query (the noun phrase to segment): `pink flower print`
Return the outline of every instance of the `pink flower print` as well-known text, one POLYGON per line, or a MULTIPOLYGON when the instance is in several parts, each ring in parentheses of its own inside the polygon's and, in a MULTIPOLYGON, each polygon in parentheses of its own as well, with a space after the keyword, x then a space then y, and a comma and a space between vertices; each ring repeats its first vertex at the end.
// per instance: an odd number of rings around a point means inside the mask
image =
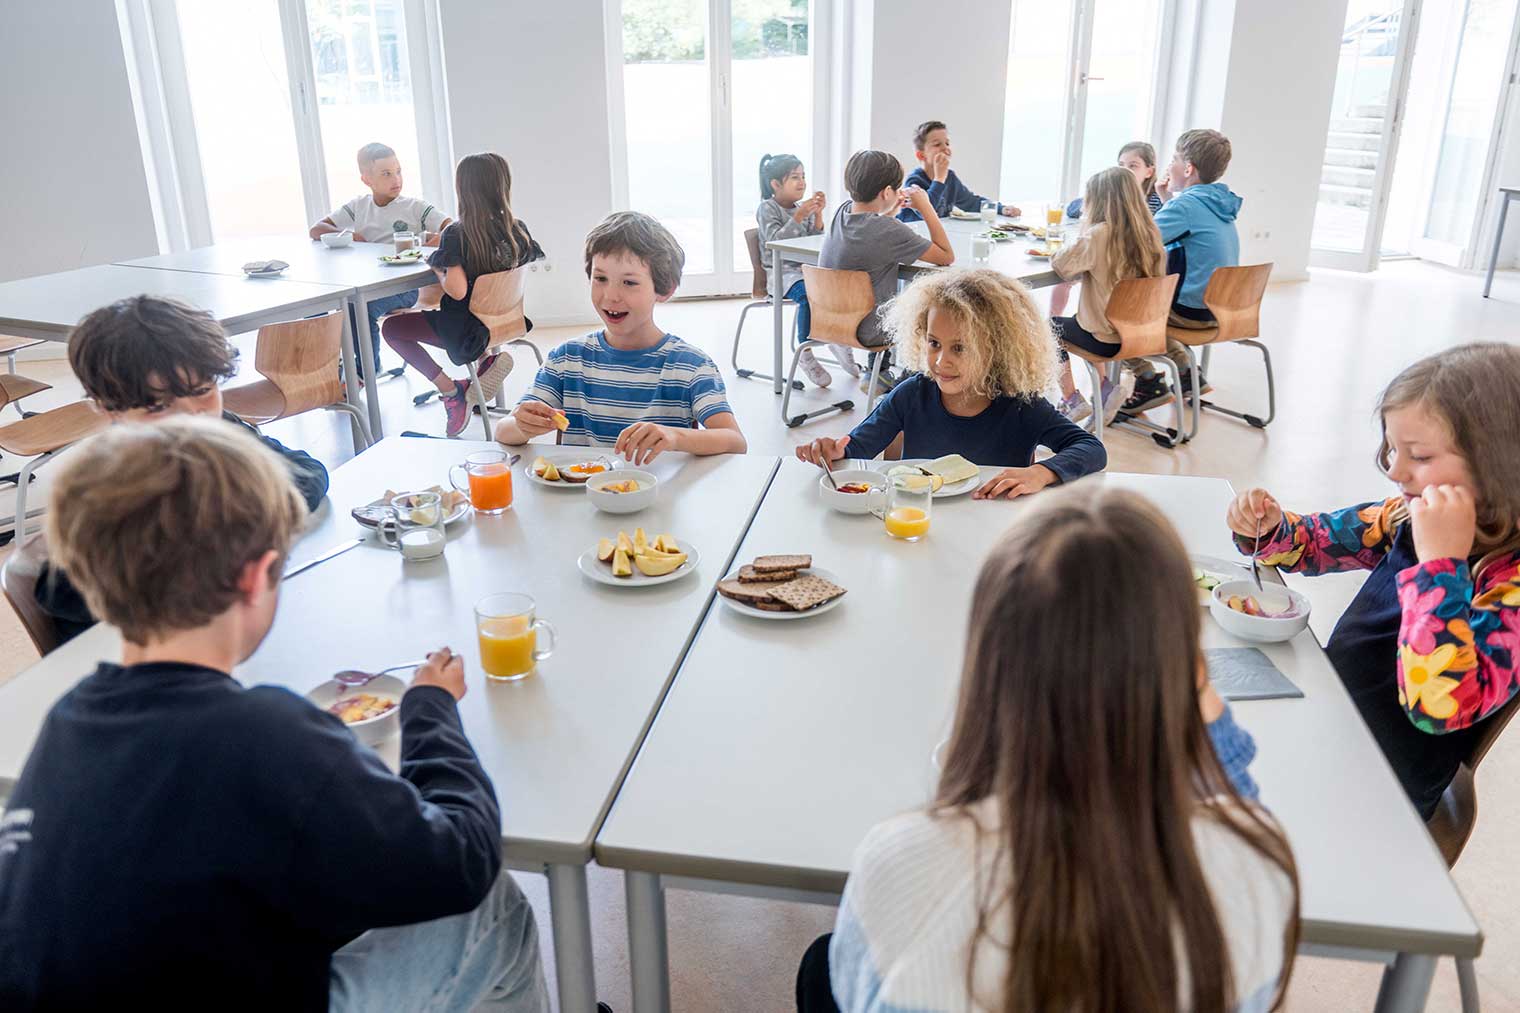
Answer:
POLYGON ((1444 593, 1438 586, 1421 594, 1414 581, 1408 581, 1399 590, 1400 605, 1403 611, 1403 639, 1416 652, 1422 655, 1430 654, 1436 650, 1436 635, 1445 630, 1446 623, 1435 615, 1436 608, 1443 601, 1444 593))

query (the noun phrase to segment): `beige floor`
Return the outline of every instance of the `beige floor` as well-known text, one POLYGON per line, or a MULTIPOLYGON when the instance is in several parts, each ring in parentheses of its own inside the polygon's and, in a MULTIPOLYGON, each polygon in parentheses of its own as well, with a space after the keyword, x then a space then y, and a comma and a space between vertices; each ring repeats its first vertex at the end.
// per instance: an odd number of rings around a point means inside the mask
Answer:
MULTIPOLYGON (((1520 274, 1499 276, 1491 301, 1479 298, 1480 279, 1415 262, 1395 262, 1371 276, 1318 271, 1310 283, 1272 287, 1264 311, 1264 333, 1275 355, 1279 418, 1264 432, 1218 417, 1206 417, 1197 442, 1170 452, 1131 434, 1115 433, 1109 439, 1111 470, 1222 476, 1241 486, 1264 484, 1294 508, 1323 508, 1382 496, 1387 485, 1371 464, 1376 432, 1370 411, 1378 389, 1402 366, 1420 356, 1469 339, 1520 341, 1520 274)), ((673 1005, 683 1011, 768 1011, 789 1009, 796 961, 808 942, 831 925, 833 909, 674 891, 669 904, 673 1005)), ((1487 1010, 1520 1010, 1520 886, 1507 853, 1520 839, 1520 737, 1511 736, 1496 747, 1482 770, 1483 811, 1476 833, 1454 875, 1487 936, 1485 955, 1477 964, 1487 1010)), ((783 453, 806 436, 844 433, 862 413, 826 418, 794 432, 781 427, 768 384, 732 379, 728 353, 740 302, 678 302, 661 311, 667 328, 707 347, 729 378, 732 400, 755 453, 783 453)), ((1287 1009, 1331 1012, 1371 1008, 1380 968, 1326 959, 1302 959, 1293 978, 1287 1009)), ((630 1006, 621 879, 615 872, 592 867, 590 878, 600 994, 621 1011, 630 1006)), ((335 465, 352 454, 343 422, 316 414, 274 425, 270 433, 335 465)), ((1265 407, 1259 362, 1248 349, 1223 349, 1209 374, 1219 400, 1265 407)), ((408 397, 426 387, 410 376, 382 383, 387 429, 441 432, 441 408, 413 408, 408 397)), ((1358 585, 1355 576, 1296 582, 1315 603, 1315 629, 1323 638, 1358 585)), ((0 609, 0 681, 30 664, 36 655, 10 613, 0 609)), ((79 393, 63 363, 29 363, 23 371, 57 385, 32 407, 70 400, 79 393)), ((768 362, 768 318, 752 312, 745 340, 745 362, 763 368, 768 362)), ((1455 978, 1449 961, 1439 970, 1429 1009, 1457 1009, 1455 978)), ((536 906, 547 944, 548 904, 542 878, 521 877, 536 906)), ((521 391, 531 375, 522 357, 506 388, 509 396, 521 391)), ((546 347, 574 329, 545 330, 536 335, 546 347)), ((15 461, 0 462, 0 473, 12 471, 15 461)))

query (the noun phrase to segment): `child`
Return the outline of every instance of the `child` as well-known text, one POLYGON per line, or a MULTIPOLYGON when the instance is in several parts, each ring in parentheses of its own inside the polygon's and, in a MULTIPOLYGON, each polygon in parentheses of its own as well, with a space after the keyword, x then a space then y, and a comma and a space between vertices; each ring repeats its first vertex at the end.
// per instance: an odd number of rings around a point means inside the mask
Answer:
MULTIPOLYGON (((88 314, 71 333, 68 348, 70 364, 85 393, 116 422, 156 422, 180 415, 203 415, 222 420, 274 452, 283 462, 285 473, 310 511, 315 511, 327 493, 330 477, 322 464, 307 454, 284 446, 223 408, 219 383, 236 375, 236 352, 219 323, 204 311, 167 298, 145 295, 122 300, 88 314)), ((52 619, 61 640, 67 641, 94 624, 97 620, 64 571, 45 561, 33 591, 40 608, 52 619)))
POLYGON ((856 852, 832 936, 817 941, 802 962, 797 985, 800 1010, 1122 1010, 1143 1013, 1182 1010, 1266 1010, 1280 1001, 1294 961, 1299 915, 1296 867, 1285 835, 1255 803, 1257 789, 1247 770, 1255 745, 1208 682, 1200 644, 1201 619, 1186 551, 1173 528, 1151 503, 1131 492, 1101 489, 1066 492, 1019 516, 981 568, 972 604, 958 707, 933 802, 873 827, 856 852))
MULTIPOLYGON (((1153 216, 1160 210, 1165 202, 1158 191, 1157 158, 1154 147, 1147 142, 1136 141, 1128 143, 1121 148, 1116 164, 1130 172, 1140 186, 1148 209, 1153 216)), ((1066 208, 1067 217, 1074 221, 1081 219, 1084 202, 1082 198, 1076 198, 1066 208)))
MULTIPOLYGON (((961 181, 950 167, 952 151, 945 122, 930 119, 916 127, 913 139, 914 150, 919 166, 904 181, 904 187, 916 186, 926 190, 936 214, 942 217, 949 215, 953 207, 968 212, 980 212, 983 203, 988 200, 975 193, 961 181)), ((998 213, 1017 218, 1022 212, 1014 205, 998 203, 998 213)), ((906 208, 898 215, 905 222, 918 221, 921 214, 916 208, 906 208)))
MULTIPOLYGON (((1061 341, 1091 353, 1112 358, 1121 350, 1119 336, 1105 315, 1107 304, 1117 284, 1125 279, 1159 277, 1165 269, 1165 257, 1157 228, 1141 197, 1141 191, 1129 169, 1114 167, 1095 174, 1087 183, 1085 202, 1089 213, 1079 236, 1056 252, 1050 264, 1065 283, 1081 280, 1081 295, 1076 317, 1056 316, 1052 320, 1061 341)), ((1091 407, 1075 388, 1068 353, 1062 348, 1059 382, 1063 397, 1058 409, 1072 421, 1079 421, 1091 413, 1091 407)), ((1113 420, 1125 398, 1120 385, 1105 378, 1101 383, 1104 421, 1113 420)))
MULTIPOLYGON (((773 240, 815 235, 823 233, 823 210, 826 202, 824 192, 818 191, 805 201, 806 177, 801 161, 791 154, 767 155, 760 160, 761 203, 757 209, 756 216, 761 248, 773 240)), ((797 303, 796 334, 799 340, 806 338, 810 331, 810 314, 800 265, 788 261, 783 267, 781 288, 785 298, 797 303)), ((812 349, 803 349, 798 358, 804 374, 819 387, 828 387, 833 377, 816 359, 812 349)), ((848 347, 835 345, 832 350, 840 365, 853 376, 859 377, 860 371, 848 347)))
MULTIPOLYGON (((869 273, 878 309, 897 296, 899 266, 921 259, 936 265, 950 265, 955 256, 944 228, 926 192, 918 187, 899 188, 902 166, 895 156, 880 150, 863 150, 852 155, 845 168, 845 183, 851 199, 838 207, 820 247, 819 264, 823 268, 864 271, 869 273), (927 225, 928 237, 892 217, 901 207, 915 207, 927 225)), ((889 338, 881 333, 877 312, 868 313, 857 328, 857 338, 864 346, 877 347, 889 344, 889 338)), ((889 390, 893 381, 883 363, 879 386, 889 390)))
MULTIPOLYGON (((1179 136, 1164 189, 1173 195, 1154 217, 1163 242, 1169 249, 1168 273, 1181 274, 1168 325, 1201 330, 1215 325, 1213 315, 1204 305, 1203 296, 1215 268, 1238 265, 1239 243, 1235 223, 1243 200, 1218 181, 1228 167, 1232 151, 1230 141, 1216 130, 1189 130, 1179 136)), ((1134 392, 1122 409, 1126 414, 1135 414, 1168 404, 1174 398, 1163 376, 1147 360, 1139 359, 1128 362, 1137 377, 1134 392)), ((1186 353, 1180 342, 1168 339, 1169 355, 1181 369, 1183 395, 1191 398, 1195 380, 1188 370, 1186 353)), ((1200 394, 1208 394, 1212 388, 1200 374, 1195 383, 1200 394)))
MULTIPOLYGON (((328 233, 352 230, 356 242, 390 242, 394 232, 408 231, 422 237, 425 245, 436 245, 439 235, 451 220, 445 213, 424 199, 400 196, 403 185, 401 166, 393 149, 381 143, 369 143, 358 150, 357 159, 361 179, 371 192, 352 199, 312 226, 309 233, 313 241, 328 233)), ((416 305, 419 292, 415 290, 369 301, 367 305, 369 330, 375 363, 379 362, 381 335, 379 321, 382 316, 416 305)), ((359 336, 355 334, 355 351, 357 355, 359 336)))
POLYGON ((902 435, 904 458, 933 458, 956 452, 979 464, 1011 464, 973 494, 975 498, 1017 497, 1103 470, 1107 454, 1101 442, 1062 416, 1042 396, 1053 366, 1049 328, 1026 288, 994 269, 975 269, 920 276, 888 308, 887 328, 895 335, 907 361, 920 370, 898 384, 877 405, 870 416, 843 439, 822 438, 795 449, 799 459, 827 467, 850 452, 857 458, 871 459, 902 435), (1056 453, 1047 460, 1033 464, 1034 449, 1042 444, 1056 453))
POLYGON ((1306 575, 1360 569, 1372 571, 1326 644, 1326 652, 1421 818, 1429 820, 1461 763, 1470 755, 1479 727, 1520 690, 1520 449, 1520 349, 1501 344, 1462 345, 1415 363, 1397 376, 1381 395, 1377 408, 1383 433, 1376 460, 1400 495, 1320 515, 1285 512, 1267 491, 1253 488, 1235 499, 1226 519, 1242 552, 1257 550, 1264 563, 1306 575))
POLYGON ((669 231, 649 215, 617 211, 593 229, 585 242, 585 263, 593 303, 605 329, 555 347, 512 416, 499 422, 494 436, 502 443, 517 445, 556 429, 556 413, 565 420, 564 440, 571 444, 612 447, 633 464, 646 464, 668 450, 701 455, 745 452, 747 444, 727 399, 718 368, 702 350, 665 331, 653 320, 654 307, 672 297, 680 282, 685 253, 669 231))
POLYGON ((261 643, 274 621, 283 566, 306 512, 276 456, 214 419, 174 418, 156 426, 118 426, 77 448, 54 484, 48 522, 48 544, 99 615, 122 632, 121 663, 101 663, 52 707, 7 804, 5 846, 0 848, 0 1004, 9 1009, 155 1008, 172 995, 248 1009, 467 1009, 491 996, 515 1011, 548 1009, 533 914, 511 877, 501 872, 501 816, 491 782, 464 734, 456 702, 467 690, 462 660, 445 646, 427 656, 399 703, 403 760, 397 777, 339 719, 283 688, 244 687, 229 674, 261 643))
POLYGON ((437 366, 423 344, 443 348, 456 366, 478 359, 477 374, 483 399, 490 402, 513 367, 513 359, 505 350, 487 356, 489 329, 469 311, 469 302, 478 276, 510 270, 545 256, 525 225, 511 213, 511 171, 505 159, 493 152, 464 156, 456 166, 456 187, 461 219, 446 228, 429 262, 444 289, 439 309, 393 315, 383 324, 386 343, 437 388, 446 413, 446 435, 457 438, 470 419, 469 380, 455 380, 437 366))

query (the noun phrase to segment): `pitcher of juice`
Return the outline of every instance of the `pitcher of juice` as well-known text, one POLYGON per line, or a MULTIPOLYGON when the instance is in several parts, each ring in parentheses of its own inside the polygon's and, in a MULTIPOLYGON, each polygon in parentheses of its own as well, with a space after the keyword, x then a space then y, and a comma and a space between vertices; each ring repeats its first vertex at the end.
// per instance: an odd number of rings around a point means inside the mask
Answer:
POLYGON ((874 488, 867 492, 867 497, 878 497, 883 501, 880 509, 873 508, 871 512, 883 519, 886 532, 895 538, 915 543, 929 532, 933 493, 927 477, 921 486, 913 481, 913 476, 899 475, 889 477, 886 489, 874 488))
POLYGON ((456 490, 467 493, 473 508, 477 513, 495 515, 510 508, 513 501, 512 475, 508 455, 501 451, 483 451, 468 455, 464 463, 450 468, 450 481, 456 490))
POLYGON ((555 630, 547 621, 537 620, 534 600, 528 595, 517 593, 500 593, 483 597, 475 606, 476 622, 482 668, 490 679, 501 681, 516 681, 534 673, 537 661, 550 657, 555 644, 555 630), (540 650, 538 646, 538 636, 541 631, 547 638, 548 646, 540 650))

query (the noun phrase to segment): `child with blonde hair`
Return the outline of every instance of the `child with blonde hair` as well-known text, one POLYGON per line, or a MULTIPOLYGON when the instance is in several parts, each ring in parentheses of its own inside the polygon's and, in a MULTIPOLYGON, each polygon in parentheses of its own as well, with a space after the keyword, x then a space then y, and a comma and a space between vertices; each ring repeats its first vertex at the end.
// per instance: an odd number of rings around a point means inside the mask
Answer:
POLYGON ((1373 571, 1333 631, 1325 651, 1421 817, 1428 820, 1482 731, 1478 726, 1508 704, 1520 688, 1520 448, 1520 349, 1496 342, 1462 345, 1419 361, 1399 374, 1382 393, 1376 409, 1383 429, 1376 462, 1397 488, 1399 495, 1326 513, 1287 513, 1265 489, 1253 488, 1236 497, 1226 518, 1242 553, 1256 551, 1266 564, 1307 575, 1360 569, 1373 571))
POLYGON ((857 458, 872 459, 901 436, 904 458, 932 458, 955 452, 979 464, 1008 466, 973 494, 977 498, 1017 497, 1103 470, 1107 455, 1100 441, 1065 418, 1042 396, 1055 365, 1050 329, 1025 286, 990 268, 923 274, 885 308, 884 328, 894 336, 905 363, 920 371, 900 382, 878 403, 871 415, 844 438, 820 438, 795 449, 800 459, 826 467, 850 454, 857 458), (1055 455, 1035 465, 1033 457, 1036 446, 1047 446, 1055 455))
MULTIPOLYGON (((1158 229, 1143 200, 1139 186, 1130 170, 1117 166, 1099 172, 1088 180, 1084 202, 1087 213, 1080 235, 1052 257, 1052 269, 1065 280, 1083 282, 1076 316, 1055 316, 1052 321, 1062 342, 1110 359, 1120 351, 1119 337, 1106 315, 1107 304, 1117 283, 1125 279, 1155 277, 1164 273, 1165 257, 1158 229)), ((1087 417, 1093 409, 1075 388, 1068 355, 1062 347, 1059 382, 1063 397, 1058 409, 1075 422, 1087 417)), ((1106 422, 1116 415, 1125 398, 1118 384, 1106 378, 1102 384, 1102 404, 1106 422)))

